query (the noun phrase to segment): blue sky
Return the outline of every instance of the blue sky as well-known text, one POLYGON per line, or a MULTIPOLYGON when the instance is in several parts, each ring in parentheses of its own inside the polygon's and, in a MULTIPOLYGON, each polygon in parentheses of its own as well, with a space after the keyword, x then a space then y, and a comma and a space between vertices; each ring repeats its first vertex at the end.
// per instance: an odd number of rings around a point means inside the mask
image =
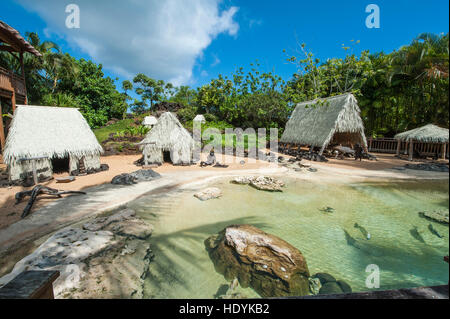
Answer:
POLYGON ((139 71, 149 76, 195 87, 207 83, 220 73, 228 76, 238 65, 250 69, 249 64, 258 59, 264 71, 274 71, 287 81, 295 71, 295 66, 285 63, 284 49, 293 53, 296 46, 296 37, 321 59, 343 56, 342 44, 349 44, 351 40, 360 40, 356 53, 362 50, 390 52, 410 43, 413 38, 422 32, 447 33, 449 25, 449 3, 445 0, 347 0, 343 1, 257 0, 157 0, 103 1, 73 0, 69 1, 51 0, 0 0, 0 18, 23 34, 27 31, 37 31, 42 39, 55 41, 67 52, 78 58, 84 57, 103 64, 106 74, 119 80, 130 79, 139 71), (65 6, 71 2, 80 6, 80 29, 67 29, 64 24, 66 17, 65 6), (381 24, 380 29, 368 29, 365 25, 367 14, 364 9, 371 3, 379 5, 381 24))

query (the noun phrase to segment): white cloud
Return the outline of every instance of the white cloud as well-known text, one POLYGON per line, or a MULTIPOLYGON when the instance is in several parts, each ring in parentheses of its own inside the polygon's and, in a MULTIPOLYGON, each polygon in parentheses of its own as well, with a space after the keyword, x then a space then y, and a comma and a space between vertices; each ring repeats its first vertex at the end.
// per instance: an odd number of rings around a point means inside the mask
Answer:
POLYGON ((238 8, 234 6, 222 11, 218 8, 222 0, 130 0, 126 1, 114 0, 105 1, 77 0, 72 1, 80 7, 80 29, 68 29, 65 25, 67 14, 65 10, 66 1, 52 0, 18 0, 23 6, 38 13, 47 24, 46 32, 62 33, 70 44, 78 47, 98 63, 102 63, 105 68, 129 78, 135 74, 141 72, 155 78, 171 81, 175 84, 185 84, 191 81, 193 68, 196 60, 218 35, 224 33, 234 37, 237 33, 240 27, 234 19, 238 8))

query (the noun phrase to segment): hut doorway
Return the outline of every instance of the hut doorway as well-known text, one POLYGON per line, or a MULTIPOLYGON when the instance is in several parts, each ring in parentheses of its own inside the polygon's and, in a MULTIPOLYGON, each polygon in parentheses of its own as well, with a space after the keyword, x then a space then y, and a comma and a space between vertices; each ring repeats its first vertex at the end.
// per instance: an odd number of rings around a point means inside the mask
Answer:
POLYGON ((163 151, 163 162, 168 163, 172 163, 171 154, 171 152, 169 151, 163 151))
POLYGON ((61 158, 52 158, 51 161, 54 173, 58 173, 69 172, 70 168, 70 161, 68 155, 67 157, 61 158))

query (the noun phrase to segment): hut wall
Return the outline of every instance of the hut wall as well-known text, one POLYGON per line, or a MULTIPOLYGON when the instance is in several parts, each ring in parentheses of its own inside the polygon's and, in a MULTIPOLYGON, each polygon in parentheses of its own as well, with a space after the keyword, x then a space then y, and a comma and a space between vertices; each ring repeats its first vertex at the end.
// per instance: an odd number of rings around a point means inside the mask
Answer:
MULTIPOLYGON (((100 162, 100 156, 98 155, 85 155, 84 158, 85 169, 96 169, 100 168, 101 163, 100 162)), ((81 156, 70 156, 70 172, 71 172, 78 169, 78 165, 80 157, 81 156)))
POLYGON ((159 147, 154 146, 156 145, 152 145, 150 146, 146 146, 143 151, 144 157, 146 154, 149 165, 150 164, 162 164, 163 162, 163 150, 159 147))
MULTIPOLYGON (((13 161, 8 167, 9 171, 9 177, 12 182, 26 179, 28 176, 32 177, 33 175, 32 163, 29 161, 25 161, 21 162, 17 161, 13 161)), ((36 169, 38 177, 42 175, 45 177, 52 177, 53 173, 50 159, 41 159, 36 161, 36 169)))

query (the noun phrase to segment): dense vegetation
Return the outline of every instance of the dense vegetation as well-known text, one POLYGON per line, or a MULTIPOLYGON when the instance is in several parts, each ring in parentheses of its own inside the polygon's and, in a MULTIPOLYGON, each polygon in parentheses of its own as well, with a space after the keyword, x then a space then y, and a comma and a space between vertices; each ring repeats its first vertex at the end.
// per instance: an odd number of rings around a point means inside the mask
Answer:
MULTIPOLYGON (((102 66, 82 59, 78 60, 61 52, 53 42, 41 42, 36 33, 29 33, 28 39, 44 56, 40 59, 26 55, 25 66, 30 103, 74 107, 79 107, 93 128, 103 126, 112 118, 125 119, 127 110, 139 115, 154 112, 158 103, 169 102, 183 106, 176 109, 179 117, 187 126, 198 113, 204 114, 210 126, 215 126, 222 129, 226 127, 280 128, 280 134, 297 102, 352 92, 358 97, 368 136, 391 136, 397 132, 430 123, 449 127, 448 99, 449 73, 449 35, 421 34, 411 44, 389 54, 364 51, 359 55, 352 53, 359 41, 352 41, 350 46, 342 46, 346 53, 345 58, 335 58, 321 61, 309 52, 305 44, 300 44, 295 55, 286 54, 286 60, 296 66, 296 72, 291 79, 285 80, 271 72, 261 72, 257 60, 247 71, 240 67, 228 76, 220 75, 209 83, 195 89, 185 86, 176 87, 161 80, 155 80, 144 74, 137 74, 132 81, 123 81, 121 93, 116 88, 113 79, 104 76, 102 66), (136 99, 130 97, 131 90, 135 92, 136 99)), ((4 51, 0 56, 0 65, 18 71, 18 62, 4 51)))

